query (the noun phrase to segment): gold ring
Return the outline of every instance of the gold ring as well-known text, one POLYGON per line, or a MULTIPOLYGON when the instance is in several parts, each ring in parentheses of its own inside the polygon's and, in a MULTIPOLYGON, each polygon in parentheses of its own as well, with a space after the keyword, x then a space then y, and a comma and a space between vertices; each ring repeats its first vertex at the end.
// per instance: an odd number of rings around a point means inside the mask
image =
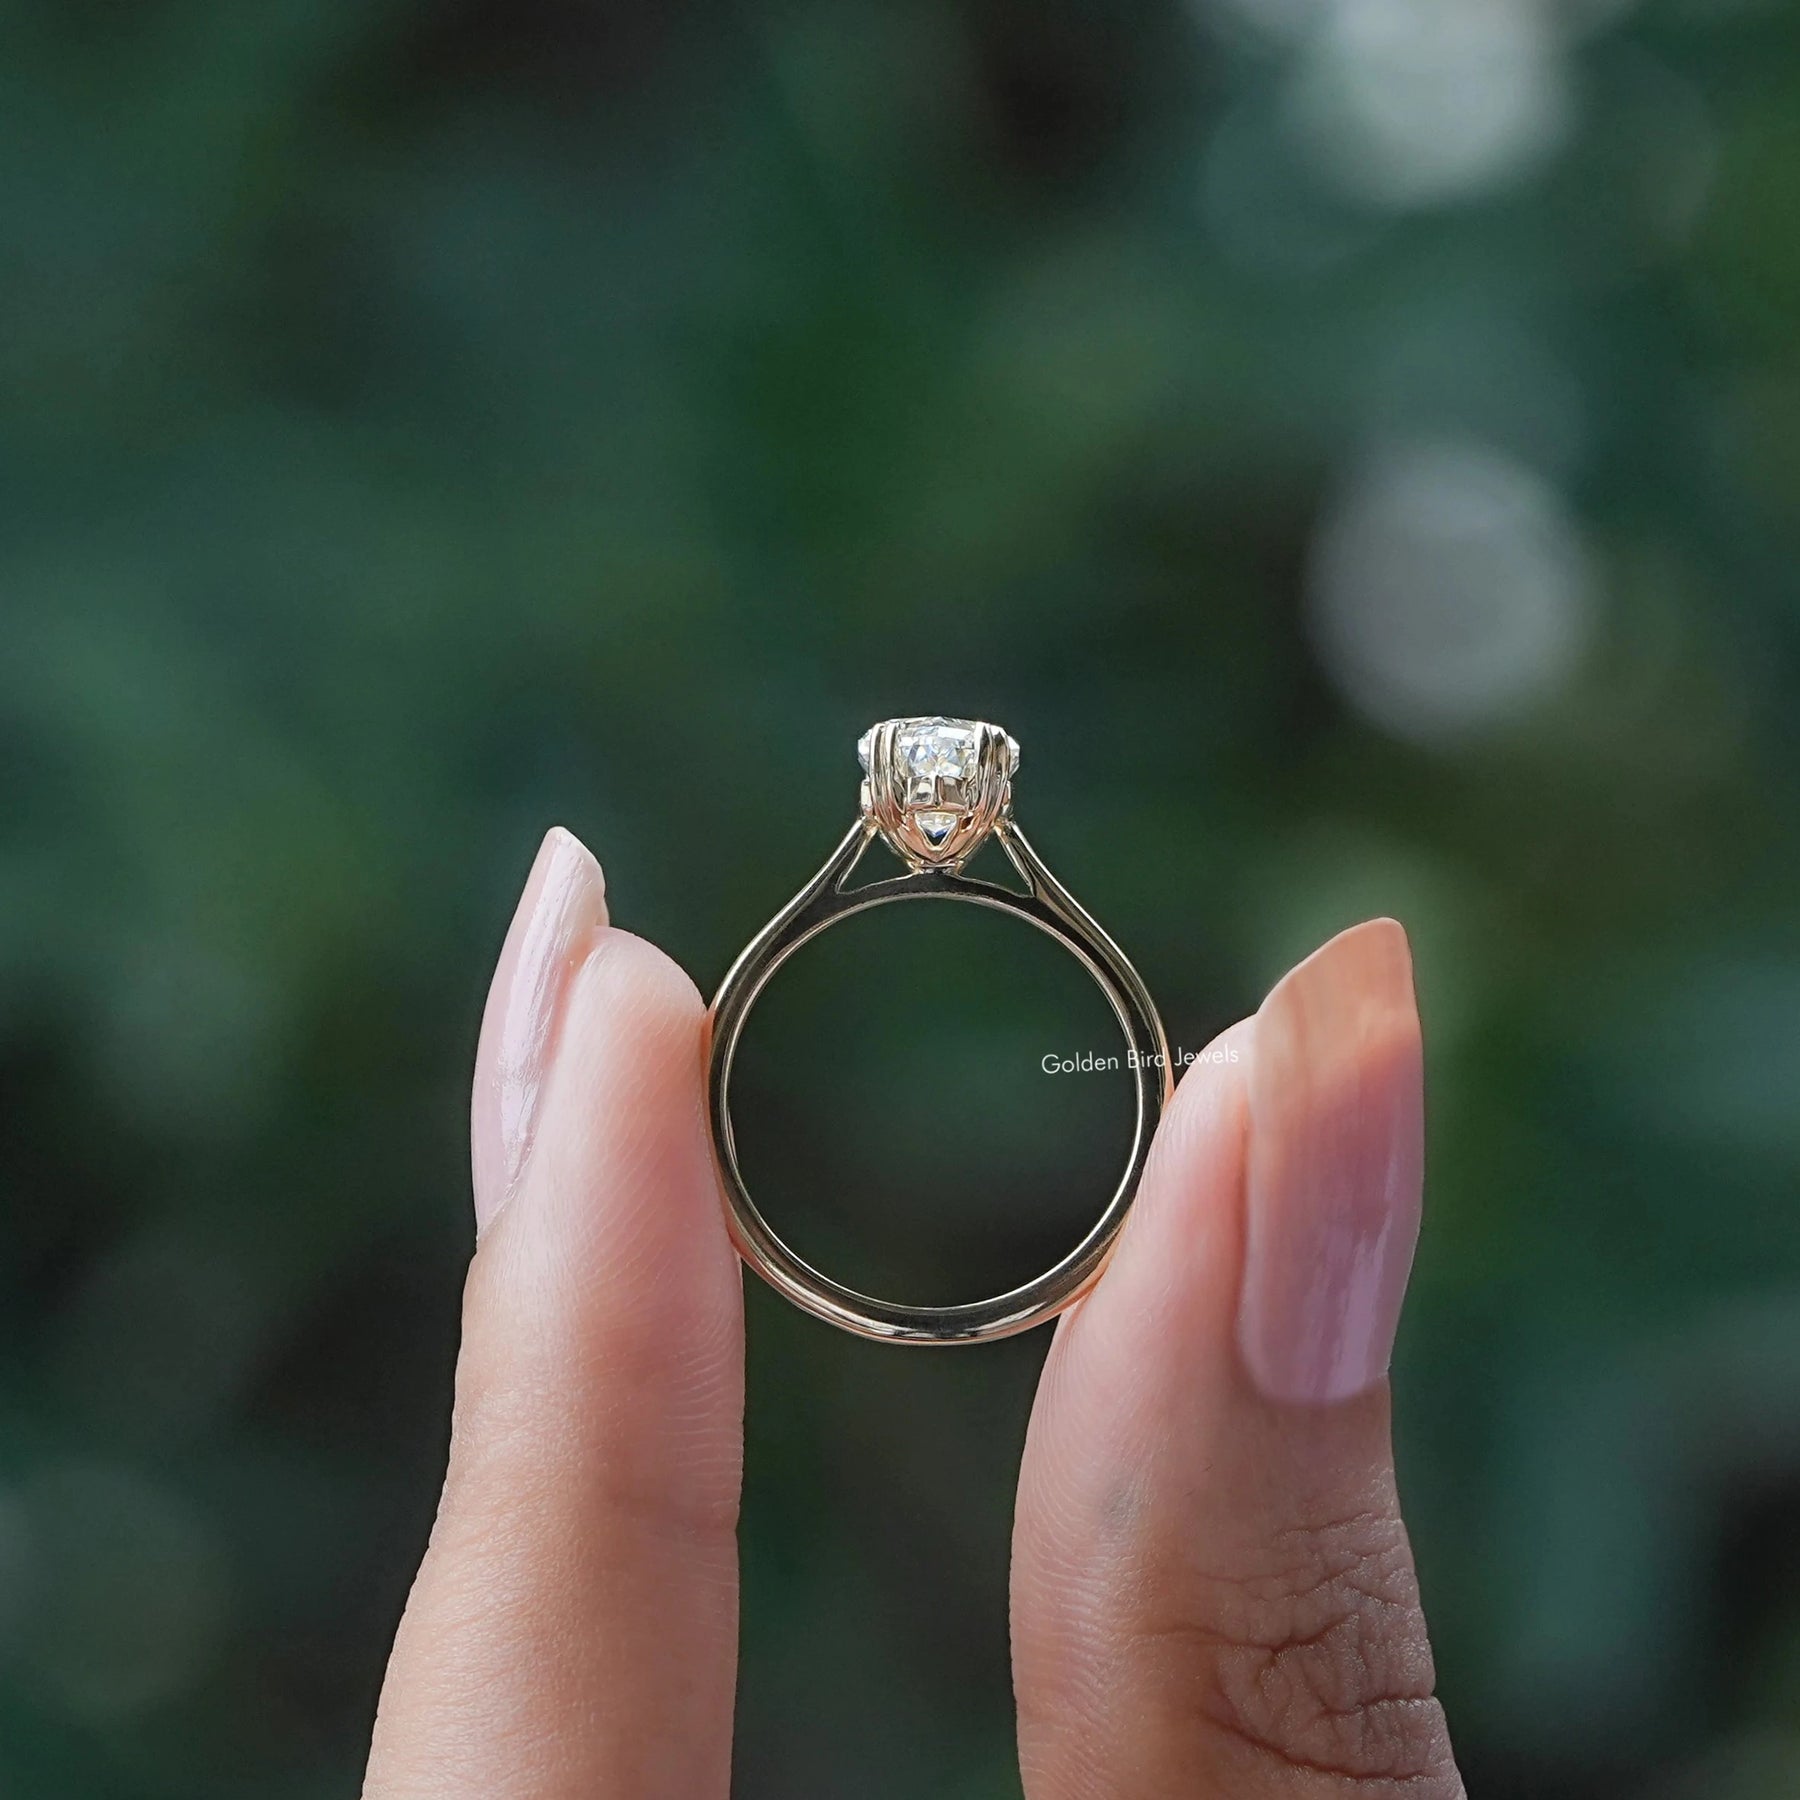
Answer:
POLYGON ((1149 991, 1125 955, 1048 870, 1012 819, 1012 781, 1019 764, 1019 744, 998 726, 978 721, 925 717, 890 720, 873 727, 857 745, 864 773, 858 819, 820 870, 744 949, 718 990, 709 1013, 708 1112, 733 1241, 745 1262, 795 1305, 837 1326, 865 1337, 907 1344, 958 1344, 1009 1336, 1053 1316, 1079 1298, 1099 1276, 1131 1206, 1171 1084, 1167 1041, 1149 991), (1125 1174, 1096 1224, 1060 1262, 1025 1285, 987 1300, 947 1306, 909 1305, 877 1299, 839 1284, 798 1257, 769 1226, 746 1189, 738 1164, 729 1110, 729 1083, 734 1054, 751 1007, 781 964, 807 941, 842 918, 892 901, 948 898, 1019 915, 1073 953, 1105 995, 1125 1035, 1136 1098, 1133 1134, 1125 1174), (1025 884, 1023 891, 962 875, 962 866, 990 836, 1002 848, 1025 884), (851 889, 844 884, 877 835, 902 859, 907 872, 851 889))

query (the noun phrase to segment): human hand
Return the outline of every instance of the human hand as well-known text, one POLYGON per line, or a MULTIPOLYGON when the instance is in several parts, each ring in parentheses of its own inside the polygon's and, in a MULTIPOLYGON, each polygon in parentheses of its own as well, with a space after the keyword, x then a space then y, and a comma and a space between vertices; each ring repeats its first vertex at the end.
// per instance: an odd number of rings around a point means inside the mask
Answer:
MULTIPOLYGON (((1276 1799, 1461 1800, 1393 1476, 1385 1370, 1417 1230, 1421 1172, 1420 1049, 1405 934, 1379 920, 1332 939, 1188 1070, 1165 1114, 1137 1202, 1102 1282, 1058 1323, 1028 1432, 1014 1528, 1012 1620, 1021 1763, 1028 1800, 1276 1799)), ((479 1244, 468 1277, 449 1464, 439 1515, 387 1667, 364 1800, 727 1800, 735 1681, 743 1387, 742 1291, 706 1136, 700 995, 669 959, 608 922, 599 867, 570 835, 556 830, 539 853, 490 991, 477 1063, 471 1134, 479 1244)))

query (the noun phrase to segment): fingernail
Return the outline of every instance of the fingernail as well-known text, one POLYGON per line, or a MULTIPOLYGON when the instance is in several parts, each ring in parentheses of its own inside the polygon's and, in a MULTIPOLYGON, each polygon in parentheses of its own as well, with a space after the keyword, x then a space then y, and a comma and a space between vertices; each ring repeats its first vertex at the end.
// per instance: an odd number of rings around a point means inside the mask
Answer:
POLYGON ((590 852, 569 832, 557 826, 547 834, 537 854, 503 946, 485 1005, 476 1059, 471 1108, 471 1156, 477 1231, 483 1230, 515 1190, 531 1153, 542 1095, 554 1053, 568 981, 607 922, 602 872, 590 852))
POLYGON ((1409 949, 1403 928, 1382 918, 1353 928, 1330 941, 1276 984, 1256 1016, 1250 1073, 1246 1256, 1239 1320, 1240 1347, 1252 1376, 1268 1397, 1284 1402, 1327 1403, 1352 1396, 1382 1378, 1388 1367, 1419 1228, 1423 1164, 1422 1057, 1409 949))

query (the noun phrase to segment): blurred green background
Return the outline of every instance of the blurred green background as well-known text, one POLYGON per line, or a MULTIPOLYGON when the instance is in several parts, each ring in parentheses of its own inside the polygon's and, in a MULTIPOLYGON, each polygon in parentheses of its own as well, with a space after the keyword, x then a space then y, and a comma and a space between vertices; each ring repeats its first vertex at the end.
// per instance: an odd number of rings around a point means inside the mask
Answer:
MULTIPOLYGON (((615 918, 670 948, 704 988, 836 841, 855 804, 854 739, 876 717, 936 710, 1002 720, 1025 745, 1018 806, 1039 848, 1138 960, 1179 1043, 1195 1049, 1333 928, 1387 910, 1413 932, 1429 1053, 1428 1223, 1398 1360, 1403 1475, 1453 1728, 1477 1797, 1766 1800, 1800 1791, 1800 607, 1800 17, 1758 0, 741 0, 739 5, 389 0, 10 2, 0 28, 0 1794, 78 1800, 353 1797, 382 1658, 435 1500, 468 1224, 466 1085, 486 976, 539 835, 566 821, 606 864, 615 918)), ((964 1355, 896 1356, 821 1328, 754 1290, 741 1795, 1014 1797, 1003 1612, 1010 1482, 1044 1334, 964 1355)), ((815 945, 759 1016, 743 1064, 747 1167, 802 1249, 930 1299, 1035 1265, 1079 1226, 1121 1150, 1125 1094, 1102 1077, 1042 1075, 1042 1051, 1108 1047, 1105 1014, 1055 948, 998 922, 891 909, 815 945), (922 1080, 971 1149, 953 1179, 917 1144, 884 1176, 862 1132, 922 1080)))

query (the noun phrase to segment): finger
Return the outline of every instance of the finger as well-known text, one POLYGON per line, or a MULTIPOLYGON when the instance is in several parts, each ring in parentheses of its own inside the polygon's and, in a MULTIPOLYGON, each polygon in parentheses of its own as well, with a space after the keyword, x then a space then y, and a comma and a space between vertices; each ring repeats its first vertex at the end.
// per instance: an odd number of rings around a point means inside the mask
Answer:
POLYGON ((1336 938, 1278 984, 1255 1019, 1234 1027, 1187 1074, 1168 1109, 1136 1207, 1105 1278, 1060 1328, 1040 1386, 1022 1471, 1014 1550, 1014 1648, 1023 1768, 1029 1800, 1137 1800, 1205 1796, 1451 1800, 1463 1792, 1449 1748, 1393 1474, 1385 1372, 1418 1224, 1422 1156, 1420 1046, 1405 934, 1391 921, 1374 921, 1336 938))
POLYGON ((478 1051, 473 1140, 479 1244, 467 1281, 448 1474, 430 1544, 407 1607, 384 1685, 365 1793, 367 1800, 563 1800, 704 1800, 727 1795, 737 1620, 736 1519, 740 1479, 743 1369, 740 1277, 722 1222, 703 1119, 701 1002, 687 978, 659 951, 608 924, 598 867, 572 836, 553 831, 539 855, 495 978, 478 1051))

